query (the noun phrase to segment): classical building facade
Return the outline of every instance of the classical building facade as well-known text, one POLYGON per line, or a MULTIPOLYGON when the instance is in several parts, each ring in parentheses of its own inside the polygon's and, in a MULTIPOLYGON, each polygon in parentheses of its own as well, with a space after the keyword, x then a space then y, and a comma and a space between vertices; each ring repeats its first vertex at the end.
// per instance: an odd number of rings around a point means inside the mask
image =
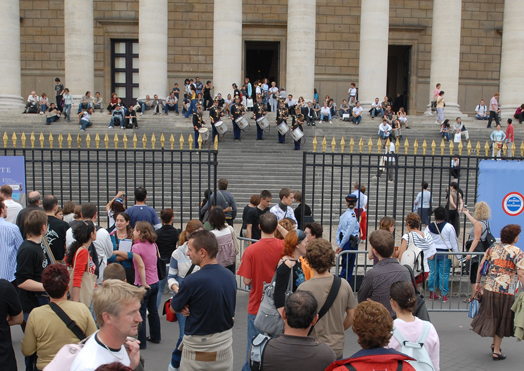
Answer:
POLYGON ((107 102, 112 91, 129 101, 153 93, 165 97, 175 81, 182 85, 186 77, 213 81, 214 93, 232 93, 231 83, 241 84, 246 76, 252 81, 267 77, 294 95, 312 99, 314 87, 322 97, 330 94, 340 105, 352 81, 359 87, 359 98, 364 105, 369 104, 377 97, 403 95, 410 114, 424 114, 435 85, 439 81, 444 91, 448 111, 471 113, 481 97, 488 101, 496 90, 501 92, 500 100, 506 116, 524 101, 524 75, 520 67, 524 58, 524 23, 521 18, 522 0, 170 0, 122 0, 114 1, 92 0, 3 0, 0 15, 0 33, 4 39, 0 60, 0 107, 20 105, 32 89, 53 96, 54 78, 59 76, 75 97, 88 91, 100 91, 107 102))

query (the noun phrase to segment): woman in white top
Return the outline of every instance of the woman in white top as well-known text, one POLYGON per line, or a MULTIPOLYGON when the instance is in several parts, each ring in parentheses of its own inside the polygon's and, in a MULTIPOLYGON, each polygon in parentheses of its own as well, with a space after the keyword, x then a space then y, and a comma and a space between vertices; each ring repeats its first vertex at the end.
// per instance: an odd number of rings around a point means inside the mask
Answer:
POLYGON ((44 114, 47 110, 49 106, 49 101, 47 96, 46 93, 42 93, 41 97, 40 98, 40 114, 44 114))
POLYGON ((85 130, 88 126, 92 126, 92 124, 90 121, 90 119, 93 113, 93 108, 91 107, 90 106, 87 110, 82 113, 78 114, 82 116, 80 120, 81 127, 81 131, 85 131, 85 130))
POLYGON ((410 129, 408 125, 407 113, 405 111, 404 107, 401 107, 399 110, 398 114, 397 112, 397 117, 400 122, 405 125, 406 129, 410 129))
POLYGON ((271 84, 271 87, 269 88, 270 102, 271 108, 271 112, 276 112, 278 107, 278 94, 279 90, 277 86, 276 88, 276 83, 274 80, 271 84))
POLYGON ((217 263, 230 270, 234 275, 236 272, 236 255, 238 255, 240 251, 238 241, 236 237, 234 229, 226 223, 225 215, 222 208, 216 205, 210 212, 208 221, 213 229, 211 231, 217 239, 218 243, 217 263))
POLYGON ((65 107, 64 112, 68 122, 70 122, 70 117, 71 107, 74 106, 74 103, 72 95, 70 92, 71 91, 67 88, 65 88, 64 90, 63 99, 64 97, 65 107))
POLYGON ((429 331, 424 343, 424 348, 426 349, 433 367, 435 371, 440 371, 440 342, 438 334, 433 325, 429 322, 421 320, 412 314, 417 305, 417 301, 414 288, 411 283, 404 281, 399 281, 392 284, 390 290, 390 298, 391 306, 397 317, 394 321, 394 332, 386 348, 402 351, 402 345, 395 335, 399 335, 406 339, 408 342, 417 343, 424 326, 429 326, 429 331))
MULTIPOLYGON (((199 266, 193 265, 190 259, 187 255, 188 249, 188 237, 192 234, 205 228, 199 220, 191 220, 187 222, 186 229, 179 235, 179 246, 171 255, 168 277, 168 287, 174 292, 174 296, 178 293, 180 284, 186 276, 200 270, 199 266)), ((176 313, 180 331, 178 341, 172 354, 172 358, 169 369, 179 369, 180 365, 181 357, 182 352, 178 348, 184 335, 186 321, 186 317, 180 313, 176 313)))

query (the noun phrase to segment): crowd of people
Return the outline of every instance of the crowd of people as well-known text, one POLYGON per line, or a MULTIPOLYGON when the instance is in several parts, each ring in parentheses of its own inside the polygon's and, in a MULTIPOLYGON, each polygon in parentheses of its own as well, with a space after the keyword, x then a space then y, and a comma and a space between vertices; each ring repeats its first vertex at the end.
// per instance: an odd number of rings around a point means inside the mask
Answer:
POLYGON ((76 205, 70 200, 60 208, 56 196, 29 191, 26 208, 14 202, 10 186, 2 186, 0 204, 0 302, 2 334, 1 348, 5 350, 0 357, 6 371, 17 370, 9 327, 22 324, 25 333, 21 345, 28 370, 58 369, 85 370, 144 370, 140 350, 163 341, 159 308, 175 313, 180 333, 167 370, 231 370, 233 366, 233 333, 238 275, 250 289, 247 310, 246 352, 243 370, 286 370, 300 366, 313 370, 337 370, 366 367, 395 367, 400 362, 405 370, 417 370, 424 365, 440 370, 440 343, 437 329, 419 312, 417 286, 427 284, 430 292, 429 300, 449 301, 449 280, 454 257, 448 253, 464 254, 470 260, 471 298, 483 292, 482 306, 472 323, 473 330, 481 336, 492 338, 491 352, 494 360, 506 359, 501 349, 502 338, 514 335, 513 321, 519 314, 512 312, 518 280, 524 280, 524 253, 516 246, 521 230, 519 225, 508 225, 501 230, 501 243, 490 241, 490 208, 484 201, 476 203, 473 214, 464 206, 462 192, 456 182, 450 185, 446 205, 436 207, 431 214, 433 198, 424 181, 405 222, 407 232, 402 236, 400 248, 395 247, 395 219, 386 216, 380 222, 380 229, 369 234, 365 226, 369 201, 363 184, 353 183, 353 192, 345 198, 346 210, 340 219, 336 235, 336 247, 323 237, 323 226, 315 222, 302 194, 286 187, 280 190, 278 202, 272 206, 272 194, 267 189, 253 196, 243 210, 240 234, 251 241, 239 259, 240 250, 234 227, 238 207, 225 179, 219 179, 217 194, 207 191, 200 205, 199 219, 188 221, 183 231, 173 227, 174 213, 172 209, 162 209, 159 217, 155 209, 147 205, 147 190, 141 186, 135 189, 133 206, 127 207, 127 197, 121 190, 106 204, 107 228, 97 226, 98 206, 91 203, 76 205), (370 246, 367 256, 374 266, 366 272, 360 287, 354 285, 355 252, 366 238, 370 246), (362 350, 348 358, 344 353, 345 331, 351 328, 355 332, 362 350), (461 252, 458 242, 460 213, 465 214, 472 226, 467 243, 461 252), (166 304, 161 303, 165 285, 173 296, 166 304), (276 317, 265 316, 268 296, 276 317), (340 275, 331 274, 337 258, 341 260, 340 275), (416 350, 410 349, 407 343, 424 343, 416 350), (74 357, 65 357, 70 349, 77 349, 74 357))

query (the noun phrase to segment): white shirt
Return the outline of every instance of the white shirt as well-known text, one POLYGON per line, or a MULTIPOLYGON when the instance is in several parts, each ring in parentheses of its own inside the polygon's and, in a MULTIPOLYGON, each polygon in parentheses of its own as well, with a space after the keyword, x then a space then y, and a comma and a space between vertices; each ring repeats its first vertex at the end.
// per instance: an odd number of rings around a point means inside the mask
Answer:
POLYGON ((372 108, 380 108, 382 107, 380 102, 373 102, 371 105, 372 108))
POLYGON ((131 361, 123 344, 118 352, 113 352, 109 350, 97 341, 95 337, 99 331, 98 331, 90 337, 76 357, 71 367, 71 371, 95 371, 99 366, 115 362, 119 362, 126 366, 131 366, 131 361))
POLYGON ((380 132, 381 131, 386 132, 390 132, 392 128, 388 123, 384 124, 385 123, 381 123, 379 126, 379 134, 380 132))
POLYGON ((32 102, 36 103, 39 102, 39 96, 37 96, 29 95, 28 99, 27 100, 28 102, 32 102))
POLYGON ((86 111, 83 114, 83 118, 82 116, 81 120, 84 120, 89 122, 91 118, 91 114, 88 114, 90 113, 86 111))
POLYGON ((23 208, 21 204, 17 202, 12 199, 7 199, 3 201, 6 207, 7 211, 7 215, 5 219, 6 221, 11 223, 16 224, 16 220, 19 213, 23 208))
POLYGON ((278 222, 284 218, 290 218, 294 220, 296 225, 297 224, 298 224, 295 217, 294 212, 290 205, 286 207, 286 211, 283 211, 280 206, 277 204, 270 209, 270 212, 274 214, 277 218, 278 222))
POLYGON ((487 111, 487 107, 486 105, 482 105, 478 104, 475 110, 475 111, 478 115, 483 116, 485 116, 487 111))
POLYGON ((361 190, 356 190, 351 194, 356 196, 358 200, 357 199, 356 209, 363 209, 365 212, 366 210, 366 206, 368 201, 368 197, 363 193, 359 191, 361 190))
POLYGON ((329 115, 330 113, 330 108, 328 107, 324 107, 324 105, 321 109, 321 114, 325 115, 329 115))
POLYGON ((269 92, 272 94, 277 94, 278 92, 278 88, 276 87, 271 87, 270 89, 269 87, 269 92))
POLYGON ((256 90, 256 94, 258 95, 262 93, 261 86, 258 86, 257 84, 256 90))
MULTIPOLYGON (((430 234, 434 245, 437 250, 441 250, 439 252, 452 250, 455 252, 459 252, 458 242, 455 230, 453 226, 449 223, 446 223, 445 227, 440 231, 440 235, 438 232, 435 234, 430 231, 429 226, 424 231, 426 234, 426 230, 430 234)), ((461 258, 458 255, 457 258, 461 258)))
POLYGON ((353 110, 353 114, 357 116, 361 115, 363 111, 363 109, 360 105, 360 107, 354 107, 353 110))
POLYGON ((348 92, 350 96, 351 97, 355 97, 357 93, 357 89, 355 88, 350 88, 348 91, 348 92))

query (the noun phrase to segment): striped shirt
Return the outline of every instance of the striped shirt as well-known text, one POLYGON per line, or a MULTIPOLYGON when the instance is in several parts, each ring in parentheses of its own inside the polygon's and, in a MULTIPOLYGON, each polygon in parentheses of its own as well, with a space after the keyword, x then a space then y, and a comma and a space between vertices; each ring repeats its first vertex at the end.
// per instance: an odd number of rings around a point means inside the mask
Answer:
POLYGON ((436 253, 436 249, 433 243, 433 240, 429 231, 426 229, 423 233, 424 237, 420 236, 420 234, 414 231, 407 233, 402 236, 402 239, 405 240, 409 247, 409 242, 408 235, 411 235, 414 243, 418 248, 424 252, 424 271, 429 272, 428 258, 430 258, 436 253))
POLYGON ((17 253, 19 248, 23 241, 19 228, 14 224, 6 221, 4 218, 0 217, 0 279, 5 279, 11 282, 15 280, 16 263, 17 253))

